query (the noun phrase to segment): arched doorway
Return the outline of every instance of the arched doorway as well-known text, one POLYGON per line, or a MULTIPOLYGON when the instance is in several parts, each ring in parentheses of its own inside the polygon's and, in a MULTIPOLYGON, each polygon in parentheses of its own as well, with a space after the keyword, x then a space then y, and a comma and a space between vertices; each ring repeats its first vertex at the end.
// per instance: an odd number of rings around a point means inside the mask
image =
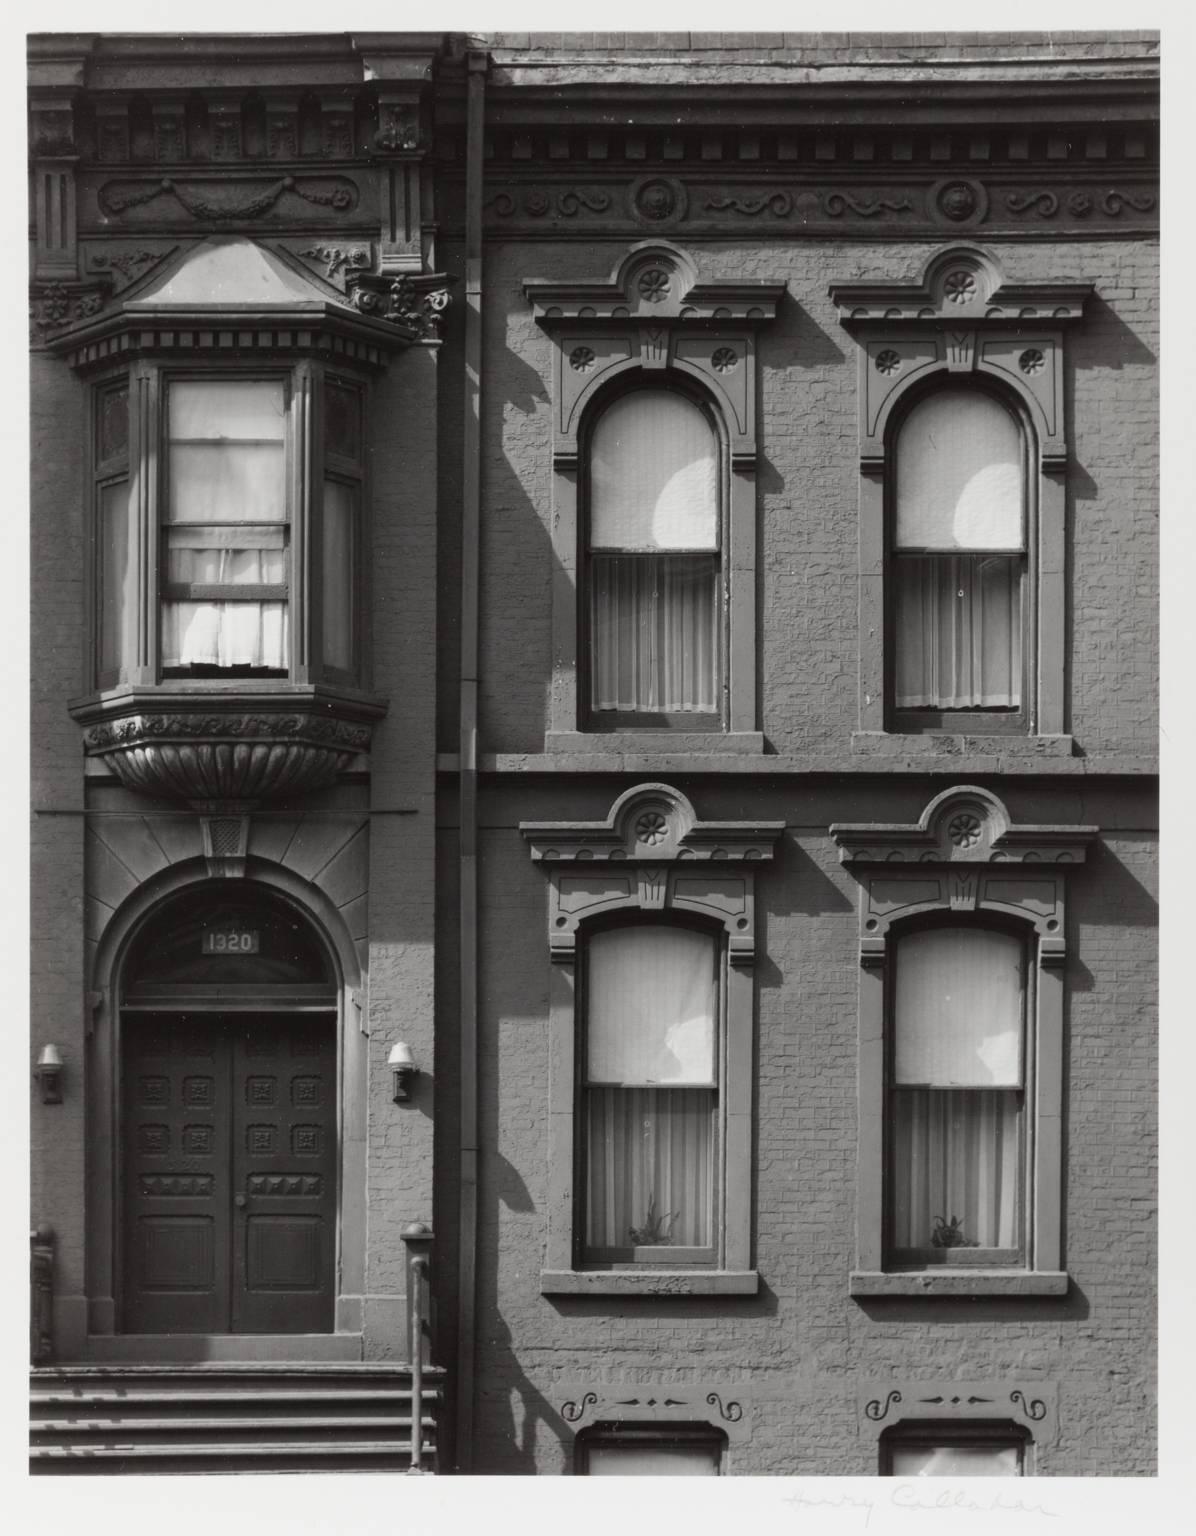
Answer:
POLYGON ((338 1173, 337 979, 330 953, 306 918, 289 902, 239 879, 189 887, 160 906, 132 940, 122 969, 120 1046, 121 1330, 127 1333, 324 1333, 333 1329, 338 1173))

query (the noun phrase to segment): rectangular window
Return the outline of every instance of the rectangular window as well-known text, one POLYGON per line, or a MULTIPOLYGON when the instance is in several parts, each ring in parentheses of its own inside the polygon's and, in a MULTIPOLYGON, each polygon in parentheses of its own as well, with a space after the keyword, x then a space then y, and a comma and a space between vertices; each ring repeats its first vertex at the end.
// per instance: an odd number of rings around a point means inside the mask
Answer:
POLYGON ((282 379, 237 381, 221 380, 170 381, 167 398, 167 475, 163 539, 164 567, 161 644, 163 675, 285 675, 288 669, 289 525, 287 486, 287 387, 282 379))
POLYGON ((590 1263, 714 1263, 716 1255, 716 1120, 718 1072, 718 944, 712 935, 684 928, 649 924, 598 931, 587 947, 584 1073, 585 1220, 584 1259, 590 1263))
POLYGON ((899 1477, 1018 1477, 1026 1475, 1026 1437, 1010 1426, 975 1423, 906 1425, 898 1432, 881 1438, 881 1475, 899 1477))
POLYGON ((1017 717, 1023 702, 1023 593, 1026 565, 1024 448, 1020 429, 1012 413, 985 392, 948 387, 919 402, 904 421, 898 439, 893 550, 894 709, 899 712, 918 711, 925 726, 977 723, 973 712, 1000 712, 1017 717))
POLYGON ((1023 1038, 1026 1012, 1026 971, 1022 941, 999 930, 954 925, 911 931, 897 941, 893 1001, 889 1124, 890 1258, 891 1265, 965 1264, 971 1266, 1022 1263, 1025 1167, 1023 1140, 1025 1074, 1023 1038))
POLYGON ((577 1444, 577 1474, 592 1476, 720 1476, 724 1443, 723 1437, 705 1427, 688 1429, 684 1426, 633 1427, 620 1425, 618 1429, 591 1432, 579 1437, 577 1444))

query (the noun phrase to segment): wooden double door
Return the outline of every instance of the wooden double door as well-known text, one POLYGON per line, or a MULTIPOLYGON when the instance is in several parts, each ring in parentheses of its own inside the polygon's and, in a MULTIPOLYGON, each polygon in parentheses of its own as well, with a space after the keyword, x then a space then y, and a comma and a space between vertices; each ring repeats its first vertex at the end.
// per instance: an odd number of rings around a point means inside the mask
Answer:
POLYGON ((337 1064, 334 1014, 197 1013, 126 1014, 123 1029, 123 1328, 134 1333, 312 1333, 333 1331, 337 1167, 337 1064))

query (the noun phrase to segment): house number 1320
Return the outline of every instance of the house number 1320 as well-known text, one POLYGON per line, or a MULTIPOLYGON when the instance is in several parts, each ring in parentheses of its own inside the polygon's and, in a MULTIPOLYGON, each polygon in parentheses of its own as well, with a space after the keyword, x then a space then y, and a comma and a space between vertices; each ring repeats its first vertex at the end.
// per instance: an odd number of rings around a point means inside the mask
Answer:
POLYGON ((237 931, 222 930, 205 932, 203 936, 203 954, 259 953, 259 935, 257 931, 237 931))

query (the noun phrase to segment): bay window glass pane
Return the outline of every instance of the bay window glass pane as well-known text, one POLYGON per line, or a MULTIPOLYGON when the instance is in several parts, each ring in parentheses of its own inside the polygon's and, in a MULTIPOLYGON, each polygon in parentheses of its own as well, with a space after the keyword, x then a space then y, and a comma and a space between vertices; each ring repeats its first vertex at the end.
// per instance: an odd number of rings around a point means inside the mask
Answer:
POLYGON ((911 1442, 907 1444, 893 1444, 890 1453, 891 1474, 900 1477, 1016 1477, 1021 1475, 1021 1454, 1018 1446, 932 1445, 911 1442))
POLYGON ((605 930, 593 935, 587 949, 587 1081, 621 1084, 713 1085, 715 1078, 715 941, 710 935, 687 929, 649 925, 605 930))
POLYGON ((356 494, 354 488, 344 483, 329 479, 324 484, 322 551, 322 615, 323 659, 326 665, 346 671, 353 669, 353 595, 355 560, 356 494))
POLYGON ((288 627, 285 601, 237 602, 208 602, 180 601, 163 604, 162 641, 162 665, 168 669, 188 666, 249 667, 283 672, 287 669, 288 627))
POLYGON ((590 1088, 586 1091, 588 1176, 586 1238, 589 1250, 627 1250, 643 1246, 709 1247, 712 1243, 712 1194, 714 1093, 712 1089, 590 1088))
POLYGON ((167 516, 169 522, 272 522, 286 519, 285 472, 285 392, 282 380, 272 381, 193 381, 172 383, 169 388, 169 490, 167 516))
POLYGON ((1020 1093, 1006 1090, 939 1090, 923 1088, 892 1091, 892 1245, 899 1250, 940 1250, 975 1247, 1013 1249, 1018 1247, 1018 1193, 1020 1185, 1020 1093))
POLYGON ((935 393, 913 408, 900 431, 897 459, 896 545, 897 549, 1019 551, 1023 548, 1023 462, 1021 432, 1012 415, 990 396, 978 390, 952 388, 935 393))
POLYGON ((101 461, 126 458, 128 447, 128 388, 125 383, 101 392, 99 401, 98 418, 98 454, 101 461))
POLYGON ((324 440, 325 452, 357 462, 361 459, 361 399, 359 391, 349 386, 328 379, 324 389, 324 440))
POLYGON ((943 1087, 1020 1087, 1023 1002, 1023 945, 1017 937, 996 930, 958 926, 918 930, 899 939, 896 954, 894 1083, 943 1087))
POLYGON ((100 672, 124 678, 133 655, 137 602, 135 571, 129 544, 129 487, 127 481, 104 485, 100 490, 99 502, 100 672))
POLYGON ((712 1447, 688 1447, 646 1444, 641 1446, 590 1446, 586 1453, 586 1474, 594 1476, 718 1476, 718 1451, 712 1447))
POLYGON ((714 431, 696 404, 672 391, 643 390, 621 396, 603 413, 594 432, 590 453, 590 548, 631 551, 714 550, 718 548, 718 458, 714 431))
POLYGON ((918 557, 901 555, 894 560, 896 653, 895 703, 898 708, 1019 708, 1021 701, 1022 663, 1022 556, 939 555, 918 557))
POLYGON ((595 555, 591 561, 591 662, 593 709, 646 712, 715 712, 718 707, 718 564, 716 556, 595 555))

